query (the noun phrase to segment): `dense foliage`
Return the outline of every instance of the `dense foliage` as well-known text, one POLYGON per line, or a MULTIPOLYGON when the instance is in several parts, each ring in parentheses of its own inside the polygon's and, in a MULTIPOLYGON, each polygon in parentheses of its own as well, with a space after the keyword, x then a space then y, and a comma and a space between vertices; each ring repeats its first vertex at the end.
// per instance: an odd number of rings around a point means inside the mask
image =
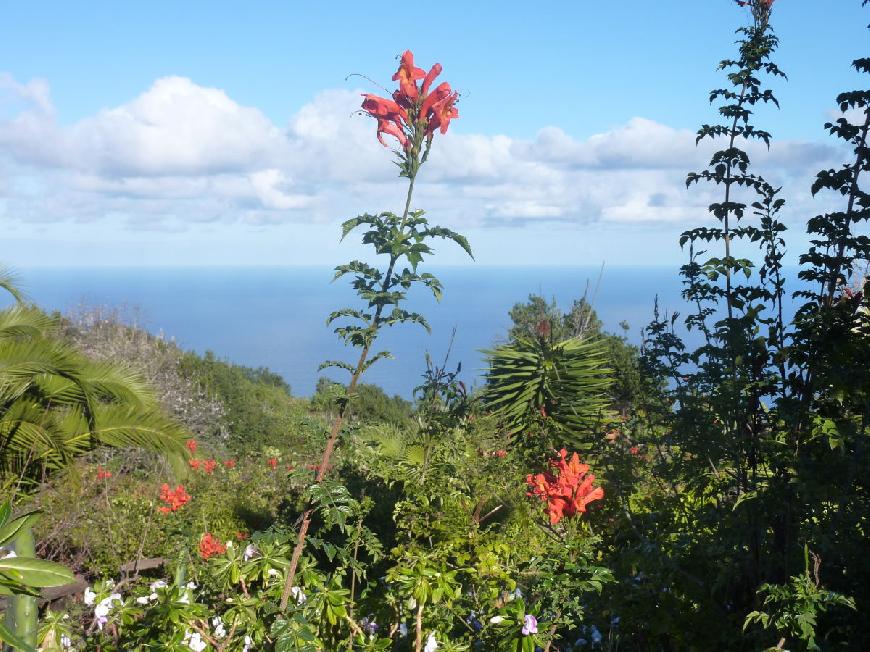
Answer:
MULTIPOLYGON (((433 275, 420 270, 434 243, 449 240, 471 253, 462 235, 430 224, 421 210, 412 209, 414 184, 437 134, 458 118, 457 95, 446 82, 434 86, 442 66, 415 67, 411 51, 403 53, 392 98, 364 95, 362 110, 377 121, 376 136, 394 138, 400 175, 408 182, 404 211, 361 215, 344 223, 343 237, 360 232, 382 267, 355 260, 335 270, 352 281, 359 305, 338 310, 327 318, 338 336, 354 350, 357 362, 328 361, 349 373, 347 385, 322 379, 312 399, 295 398, 277 375, 198 356, 117 320, 77 316, 60 321, 21 305, 0 313, 0 371, 9 390, 0 423, 8 424, 22 399, 61 438, 26 437, 3 449, 5 478, 40 480, 0 507, 0 594, 10 597, 0 637, 20 650, 864 650, 869 648, 867 429, 870 414, 869 194, 861 188, 870 167, 870 91, 845 92, 836 99, 844 115, 825 126, 850 148, 841 169, 821 170, 811 192, 828 195, 825 212, 806 221, 812 248, 801 257, 800 285, 792 286, 783 266, 786 232, 782 192, 762 176, 749 155, 760 144, 769 147, 774 135, 752 123, 760 104, 778 105, 767 83, 783 75, 774 62, 773 0, 740 1, 750 22, 739 30, 735 59, 725 59, 723 87, 709 93, 721 120, 698 129, 698 141, 713 151, 708 166, 687 176, 689 192, 703 185, 716 195, 704 222, 682 233, 684 316, 661 314, 656 307, 640 348, 605 330, 585 296, 566 312, 535 294, 509 312, 513 323, 490 357, 480 391, 473 392, 460 380, 461 367, 428 360, 412 402, 361 382, 365 370, 387 352, 374 352, 383 328, 415 323, 427 329, 426 317, 405 309, 411 290, 445 291, 433 275), (137 419, 157 419, 175 447, 130 438, 102 439, 112 445, 148 444, 175 457, 98 446, 97 429, 86 446, 52 447, 64 442, 63 417, 129 401, 148 408, 137 419), (147 403, 116 376, 155 386, 147 403), (799 302, 794 316, 785 308, 790 291, 799 302), (47 598, 37 627, 37 592, 47 598)), ((858 59, 855 68, 870 73, 870 60, 858 59)))

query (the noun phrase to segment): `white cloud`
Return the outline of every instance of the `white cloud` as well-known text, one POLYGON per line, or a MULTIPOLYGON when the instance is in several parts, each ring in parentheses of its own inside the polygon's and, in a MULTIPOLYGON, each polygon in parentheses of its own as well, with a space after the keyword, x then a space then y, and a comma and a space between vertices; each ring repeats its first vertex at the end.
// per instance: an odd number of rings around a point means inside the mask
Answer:
MULTIPOLYGON (((389 153, 375 141, 375 124, 359 114, 359 91, 326 90, 296 112, 282 128, 257 109, 240 105, 220 89, 203 87, 184 77, 164 77, 128 103, 101 111, 68 127, 58 122, 47 83, 37 80, 21 84, 7 75, 0 77, 0 110, 0 130, 0 214, 23 222, 110 219, 132 229, 183 229, 193 224, 234 221, 265 225, 290 221, 322 222, 400 206, 404 193, 389 153)), ((462 227, 515 226, 548 222, 579 225, 594 223, 699 223, 717 194, 713 187, 685 188, 685 172, 704 166, 714 144, 695 145, 695 133, 637 117, 606 132, 579 140, 555 125, 542 128, 533 140, 460 133, 461 122, 437 142, 419 181, 415 206, 425 207, 436 221, 462 227)), ((747 147, 758 168, 776 185, 784 185, 792 214, 803 219, 820 209, 810 203, 809 188, 816 169, 838 164, 842 152, 827 144, 775 141, 769 152, 761 142, 747 147)))

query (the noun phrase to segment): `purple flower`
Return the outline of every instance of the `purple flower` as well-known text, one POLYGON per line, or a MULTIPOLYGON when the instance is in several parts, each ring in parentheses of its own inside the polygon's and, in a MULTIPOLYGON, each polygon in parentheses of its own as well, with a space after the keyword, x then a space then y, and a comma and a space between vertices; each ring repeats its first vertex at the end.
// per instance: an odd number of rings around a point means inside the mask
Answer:
POLYGON ((537 624, 537 620, 535 616, 528 614, 524 616, 524 623, 521 631, 524 636, 537 633, 538 631, 537 624))

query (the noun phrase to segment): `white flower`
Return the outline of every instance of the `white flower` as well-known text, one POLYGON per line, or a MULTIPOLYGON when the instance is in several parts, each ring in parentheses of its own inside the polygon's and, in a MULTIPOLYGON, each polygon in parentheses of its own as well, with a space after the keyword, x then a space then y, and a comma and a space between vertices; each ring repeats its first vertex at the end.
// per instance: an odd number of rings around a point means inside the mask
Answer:
POLYGON ((303 603, 307 600, 307 597, 301 589, 294 585, 291 589, 291 594, 299 605, 303 603))
POLYGON ((72 642, 69 636, 65 635, 61 635, 60 641, 61 647, 65 649, 68 649, 72 647, 72 642))
POLYGON ((8 559, 17 557, 15 551, 3 548, 0 548, 0 559, 8 559))
POLYGON ((225 547, 229 549, 234 547, 234 542, 231 540, 227 540, 225 543, 225 547))
POLYGON ((158 580, 150 584, 150 588, 152 591, 156 591, 157 589, 166 588, 168 584, 164 581, 162 580, 158 580))
POLYGON ((96 593, 89 587, 86 587, 84 594, 83 600, 85 605, 93 605, 96 597, 96 593))
POLYGON ((211 622, 215 637, 220 639, 226 637, 226 631, 222 620, 220 616, 216 616, 212 618, 211 622))
POLYGON ((192 581, 186 584, 186 588, 192 590, 196 590, 194 589, 198 588, 196 584, 192 581))
POLYGON ((500 623, 504 621, 504 617, 500 616, 494 616, 490 618, 489 622, 492 624, 496 624, 500 623))
POLYGON ((154 601, 158 600, 159 597, 157 593, 155 592, 156 593, 151 593, 148 597, 149 601, 154 601))
POLYGON ((179 602, 185 604, 190 604, 190 597, 189 593, 185 592, 179 599, 179 602))
POLYGON ((202 638, 199 632, 190 633, 189 630, 185 635, 184 642, 187 643, 188 647, 195 652, 201 652, 206 649, 207 643, 202 638))
POLYGON ((249 635, 245 635, 244 638, 244 644, 243 651, 241 652, 248 652, 251 647, 253 643, 252 639, 249 635))
POLYGON ((143 605, 147 605, 149 602, 149 597, 147 596, 141 596, 136 598, 136 599, 137 604, 143 605))
POLYGON ((438 646, 438 644, 435 638, 434 633, 430 633, 428 637, 425 645, 423 651, 426 652, 435 652, 438 646))
POLYGON ((248 544, 245 549, 243 555, 243 561, 247 561, 254 557, 257 552, 257 550, 254 544, 248 544))
POLYGON ((271 569, 268 569, 267 574, 269 577, 276 577, 280 575, 279 571, 273 568, 269 568, 271 569))
POLYGON ((112 606, 112 602, 121 602, 121 598, 120 594, 114 593, 99 602, 95 608, 94 613, 98 620, 107 617, 111 610, 112 606))

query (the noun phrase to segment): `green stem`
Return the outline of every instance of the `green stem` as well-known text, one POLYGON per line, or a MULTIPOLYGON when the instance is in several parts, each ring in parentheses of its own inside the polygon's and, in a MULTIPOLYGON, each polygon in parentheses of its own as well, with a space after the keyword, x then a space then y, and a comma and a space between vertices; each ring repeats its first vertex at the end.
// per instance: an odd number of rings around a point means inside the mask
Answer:
MULTIPOLYGON (((303 513, 298 536, 292 555, 280 602, 280 612, 286 610, 294 583, 299 561, 302 554, 313 514, 313 507, 309 504, 303 513)), ((315 482, 321 482, 326 474, 330 460, 349 406, 349 401, 345 401, 340 408, 334 420, 315 478, 315 482)), ((370 352, 371 342, 363 348, 347 389, 348 396, 352 395, 365 368, 365 364, 370 352)), ((399 229, 400 236, 408 219, 416 174, 409 176, 409 183, 405 205, 399 229)), ((382 283, 382 291, 386 292, 392 285, 393 273, 397 258, 393 254, 382 283)), ((371 323, 375 334, 380 326, 384 304, 380 303, 377 307, 371 323)))

